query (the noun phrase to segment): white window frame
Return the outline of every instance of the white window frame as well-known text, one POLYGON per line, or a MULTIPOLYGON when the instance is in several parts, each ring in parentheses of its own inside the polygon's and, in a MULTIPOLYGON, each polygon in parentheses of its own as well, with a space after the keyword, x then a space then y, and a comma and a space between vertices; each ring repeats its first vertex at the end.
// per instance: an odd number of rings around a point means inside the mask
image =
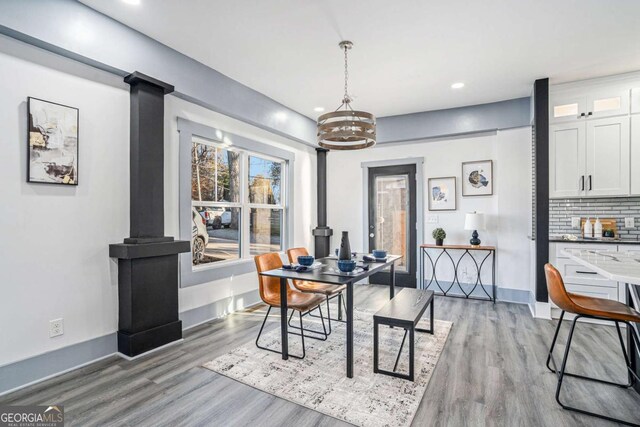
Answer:
POLYGON ((179 159, 179 205, 180 239, 191 241, 191 210, 193 206, 240 207, 240 258, 192 266, 192 253, 181 254, 180 265, 181 288, 255 271, 255 265, 250 250, 250 209, 255 208, 280 209, 282 213, 281 218, 281 253, 290 247, 293 225, 293 219, 291 215, 291 208, 293 201, 293 181, 291 177, 295 159, 295 153, 269 145, 184 119, 178 117, 178 129, 180 136, 179 159), (240 156, 240 202, 200 202, 191 200, 191 184, 192 150, 193 143, 202 143, 212 145, 222 149, 238 152, 240 156), (280 205, 249 203, 249 156, 258 157, 265 160, 281 162, 280 205))

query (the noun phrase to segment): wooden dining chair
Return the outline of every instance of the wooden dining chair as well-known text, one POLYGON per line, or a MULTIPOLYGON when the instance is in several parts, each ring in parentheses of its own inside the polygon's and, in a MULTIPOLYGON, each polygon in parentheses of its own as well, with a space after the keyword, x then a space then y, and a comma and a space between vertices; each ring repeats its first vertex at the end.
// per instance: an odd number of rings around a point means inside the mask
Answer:
MULTIPOLYGON (((328 324, 329 326, 329 334, 331 334, 332 328, 332 321, 344 322, 342 319, 343 299, 343 292, 346 288, 346 285, 335 285, 316 282, 303 280, 293 280, 293 284, 295 288, 302 292, 322 295, 326 300, 328 324), (338 319, 331 319, 329 300, 338 297, 338 319)), ((292 263, 296 263, 299 256, 308 256, 309 254, 306 248, 294 248, 287 250, 288 259, 292 263)), ((310 312, 309 316, 314 316, 310 312)))
MULTIPOLYGON (((261 272, 277 269, 282 267, 282 261, 278 253, 268 253, 255 256, 254 258, 258 274, 259 284, 259 293, 263 302, 269 306, 258 335, 256 339, 256 346, 261 349, 281 354, 280 351, 261 346, 259 340, 271 310, 274 307, 280 307, 280 279, 276 277, 269 277, 260 275, 261 272)), ((306 354, 305 344, 305 340, 302 315, 317 308, 319 311, 324 333, 324 340, 327 336, 321 304, 325 301, 322 296, 302 292, 292 289, 287 285, 287 304, 289 309, 292 309, 292 316, 297 310, 300 320, 300 333, 293 332, 289 332, 289 334, 301 336, 302 344, 302 356, 288 354, 292 357, 300 359, 304 358, 306 354)), ((322 332, 311 331, 321 334, 322 332)))
POLYGON ((545 275, 550 298, 562 311, 547 358, 546 367, 558 376, 558 380, 555 398, 559 405, 564 409, 573 411, 611 421, 629 425, 638 425, 626 421, 565 405, 560 398, 561 387, 564 377, 567 376, 625 388, 633 386, 635 382, 640 380, 632 368, 623 340, 620 323, 624 323, 631 331, 631 336, 640 347, 640 340, 631 322, 640 324, 640 313, 627 305, 616 301, 574 294, 567 291, 560 273, 553 265, 546 263, 545 268, 545 275), (566 368, 569 352, 577 322, 581 318, 586 318, 614 322, 629 376, 629 381, 623 384, 566 372, 566 368), (553 352, 565 313, 571 313, 575 315, 569 332, 562 362, 559 371, 553 356, 553 352), (548 364, 553 363, 553 368, 548 364))

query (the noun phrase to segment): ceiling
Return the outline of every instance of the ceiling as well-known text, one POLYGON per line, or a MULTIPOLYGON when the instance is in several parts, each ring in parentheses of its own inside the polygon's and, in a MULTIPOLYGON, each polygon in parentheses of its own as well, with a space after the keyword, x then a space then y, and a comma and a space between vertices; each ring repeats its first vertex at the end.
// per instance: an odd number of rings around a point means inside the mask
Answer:
POLYGON ((535 78, 549 77, 555 83, 631 71, 640 69, 640 0, 395 0, 223 0, 141 0, 139 5, 130 5, 121 0, 81 0, 87 5, 197 60, 311 118, 318 116, 313 107, 324 107, 328 112, 338 106, 343 90, 343 56, 337 45, 343 38, 355 42, 349 57, 350 91, 354 98, 353 108, 369 110, 379 117, 483 103, 528 96, 535 78), (450 89, 453 82, 465 82, 465 88, 450 89))

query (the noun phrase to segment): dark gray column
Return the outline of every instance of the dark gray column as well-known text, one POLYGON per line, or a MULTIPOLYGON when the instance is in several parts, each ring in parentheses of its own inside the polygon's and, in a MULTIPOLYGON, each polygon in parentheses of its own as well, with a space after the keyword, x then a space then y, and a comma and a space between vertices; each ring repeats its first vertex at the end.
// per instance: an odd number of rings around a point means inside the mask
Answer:
POLYGON ((535 186, 534 202, 535 216, 535 254, 536 302, 548 302, 548 293, 544 269, 544 265, 549 261, 549 79, 537 79, 534 84, 534 138, 535 170, 534 174, 535 186))
POLYGON ((178 241, 164 235, 164 95, 173 91, 173 86, 136 72, 124 78, 130 86, 131 101, 130 109, 130 237, 124 239, 124 243, 110 245, 110 257, 118 258, 119 314, 118 351, 129 356, 135 356, 182 338, 182 326, 178 316, 178 254, 190 251, 190 241, 178 241))
POLYGON ((330 252, 330 240, 333 230, 327 226, 327 200, 326 169, 326 157, 329 150, 317 148, 317 216, 318 226, 312 231, 315 238, 315 257, 319 258, 328 256, 330 252))

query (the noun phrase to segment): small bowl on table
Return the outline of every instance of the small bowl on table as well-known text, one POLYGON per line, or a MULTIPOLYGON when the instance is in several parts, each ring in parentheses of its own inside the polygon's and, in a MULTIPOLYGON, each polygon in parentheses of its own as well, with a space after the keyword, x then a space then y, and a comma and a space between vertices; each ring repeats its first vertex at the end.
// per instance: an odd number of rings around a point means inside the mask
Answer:
POLYGON ((298 256, 297 260, 299 265, 308 267, 314 264, 315 259, 314 257, 309 255, 304 255, 306 256, 298 256))
POLYGON ((387 251, 383 250, 373 250, 372 253, 373 257, 377 259, 383 259, 387 257, 387 251))
POLYGON ((342 272, 348 273, 354 271, 356 267, 356 261, 354 260, 338 260, 337 265, 338 263, 338 269, 342 272))

